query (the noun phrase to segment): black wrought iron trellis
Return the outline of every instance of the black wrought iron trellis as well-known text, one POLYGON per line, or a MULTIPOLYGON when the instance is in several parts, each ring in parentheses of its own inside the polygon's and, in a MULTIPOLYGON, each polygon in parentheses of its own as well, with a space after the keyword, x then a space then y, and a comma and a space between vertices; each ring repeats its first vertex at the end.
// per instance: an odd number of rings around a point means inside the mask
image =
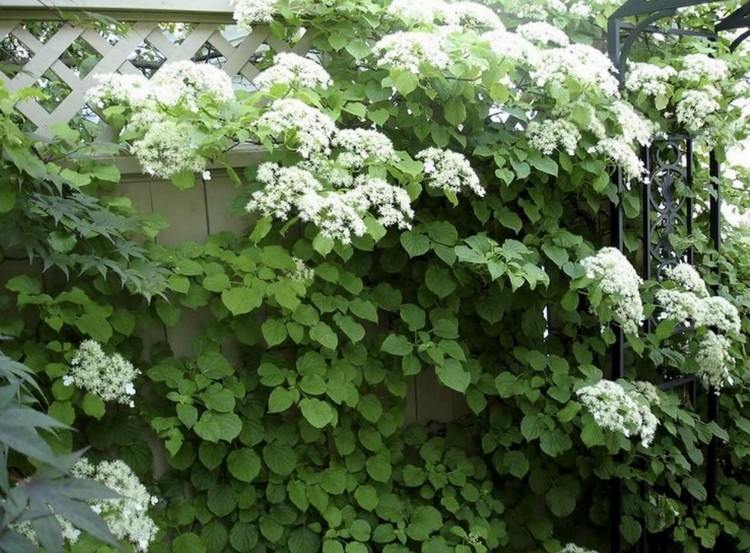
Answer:
MULTIPOLYGON (((664 268, 680 262, 693 263, 693 248, 683 252, 676 251, 669 238, 675 230, 683 226, 690 235, 693 229, 693 202, 691 194, 680 194, 680 188, 691 189, 695 186, 694 178, 693 139, 690 135, 672 135, 655 142, 642 153, 647 175, 641 183, 642 202, 643 277, 648 279, 660 276, 664 268)), ((714 41, 721 31, 745 29, 732 44, 733 50, 750 36, 750 2, 718 22, 712 30, 697 29, 665 28, 655 25, 658 21, 675 16, 679 9, 708 3, 715 0, 627 0, 610 18, 608 24, 608 53, 622 84, 625 77, 629 55, 632 48, 641 35, 652 33, 663 35, 699 37, 714 41), (629 22, 625 18, 636 18, 636 22, 629 22)), ((714 151, 709 156, 710 215, 710 237, 717 252, 721 245, 721 224, 720 165, 714 151)), ((622 553, 623 547, 620 530, 622 515, 622 482, 614 481, 610 517, 610 553, 622 553)), ((714 438, 708 446, 706 458, 706 480, 707 502, 714 502, 716 494, 718 459, 717 443, 714 438)), ((610 378, 614 380, 624 377, 625 345, 622 329, 616 331, 615 341, 610 351, 611 370, 610 378)), ((611 204, 611 238, 613 246, 623 252, 624 228, 622 201, 611 204)), ((664 390, 686 387, 694 404, 697 391, 696 377, 689 376, 663 383, 659 387, 664 390)), ((707 416, 710 422, 718 418, 718 397, 709 389, 707 416)), ((624 185, 622 170, 617 170, 613 176, 617 189, 617 196, 621 198, 624 185)), ((648 551, 648 544, 643 538, 640 545, 642 551, 648 551)))

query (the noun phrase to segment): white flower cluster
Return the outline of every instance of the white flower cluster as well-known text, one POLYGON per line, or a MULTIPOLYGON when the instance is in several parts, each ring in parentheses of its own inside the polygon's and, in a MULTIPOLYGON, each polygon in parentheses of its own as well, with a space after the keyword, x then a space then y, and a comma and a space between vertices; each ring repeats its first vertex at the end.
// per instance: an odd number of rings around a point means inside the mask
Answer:
POLYGON ((133 108, 140 108, 153 100, 153 90, 150 81, 141 74, 132 75, 126 74, 111 73, 93 75, 98 84, 86 91, 85 97, 87 102, 97 108, 102 109, 111 105, 121 104, 129 105, 133 108))
POLYGON ((473 28, 495 29, 502 30, 504 26, 497 13, 488 7, 476 2, 465 1, 462 1, 447 5, 447 23, 453 25, 458 25, 462 27, 473 28))
POLYGON ((568 78, 572 78, 583 85, 592 87, 605 95, 615 97, 619 96, 619 84, 614 75, 614 67, 608 57, 598 49, 584 44, 571 44, 565 47, 541 50, 541 58, 532 72, 532 76, 540 87, 552 83, 562 83, 568 78))
POLYGON ((102 349, 99 343, 93 340, 85 340, 80 344, 79 348, 71 362, 70 372, 63 377, 63 383, 67 386, 73 385, 89 392, 106 402, 114 402, 134 406, 133 397, 136 393, 134 382, 140 373, 133 365, 119 354, 107 355, 102 349))
POLYGON ((682 97, 677 103, 676 112, 677 119, 688 131, 696 133, 702 130, 707 125, 707 118, 720 110, 720 105, 719 100, 721 97, 719 90, 713 86, 707 86, 701 89, 686 90, 682 97))
POLYGON ((295 266, 295 270, 287 272, 287 277, 293 280, 304 282, 309 282, 313 280, 315 275, 315 270, 307 266, 303 259, 295 257, 293 259, 295 266))
POLYGON ((734 384, 732 373, 735 363, 734 359, 731 354, 731 341, 726 337, 709 330, 700 340, 696 360, 700 368, 699 375, 705 387, 709 388, 713 387, 717 393, 725 386, 730 386, 734 384))
POLYGON ((729 77, 730 73, 729 66, 722 60, 714 58, 702 53, 686 55, 682 60, 682 68, 679 73, 678 77, 684 81, 693 84, 705 80, 712 82, 719 82, 729 77))
POLYGON ((112 74, 95 76, 100 83, 87 91, 87 102, 98 108, 104 108, 115 104, 128 106, 133 112, 126 130, 134 131, 141 136, 130 144, 131 152, 141 164, 145 172, 158 177, 167 179, 180 172, 203 172, 208 164, 207 160, 198 153, 194 138, 193 126, 189 123, 177 121, 163 112, 162 108, 180 106, 195 113, 199 108, 199 98, 205 96, 221 104, 231 100, 234 95, 231 79, 224 71, 208 64, 199 64, 188 61, 179 61, 164 65, 150 81, 142 76, 112 74))
POLYGON ((572 543, 568 543, 557 553, 598 553, 594 550, 589 549, 577 545, 572 543))
POLYGON ((636 390, 628 392, 618 383, 610 380, 602 379, 597 384, 580 388, 576 393, 580 401, 589 411, 597 425, 604 429, 621 433, 626 437, 639 436, 643 447, 650 447, 659 423, 645 397, 636 390))
POLYGON ((576 125, 569 121, 562 119, 550 119, 539 122, 534 120, 528 125, 527 134, 530 146, 538 150, 546 155, 550 155, 559 149, 566 151, 569 155, 574 155, 579 142, 581 138, 581 134, 576 125))
POLYGON ((564 31, 554 26, 544 22, 530 22, 519 26, 516 31, 520 36, 535 44, 543 46, 554 45, 564 47, 570 45, 570 39, 564 31))
POLYGON ((182 103, 193 112, 198 109, 197 100, 199 96, 204 94, 209 96, 218 102, 229 102, 234 96, 232 81, 228 74, 222 70, 209 64, 185 60, 165 64, 153 77, 150 82, 152 86, 152 94, 155 101, 172 107, 182 103))
POLYGON ((620 127, 622 140, 629 145, 637 144, 644 147, 650 145, 653 137, 657 129, 654 123, 653 123, 640 114, 628 103, 619 100, 614 102, 611 108, 620 127))
POLYGON ((241 27, 251 30, 253 25, 265 23, 270 23, 277 12, 277 0, 232 0, 234 11, 233 17, 241 27))
POLYGON ((383 180, 361 175, 352 180, 351 188, 326 190, 318 179, 310 172, 299 167, 284 167, 271 163, 264 163, 258 169, 257 180, 265 185, 263 189, 255 192, 246 206, 247 211, 286 220, 294 209, 298 211, 301 219, 316 225, 323 235, 346 244, 350 243, 353 236, 363 236, 367 229, 363 216, 370 211, 382 226, 396 226, 403 229, 409 228, 414 214, 406 191, 383 180))
POLYGON ((739 335, 741 328, 741 322, 737 308, 724 298, 719 296, 710 296, 706 284, 695 269, 688 264, 682 263, 664 271, 666 279, 670 280, 676 287, 658 290, 655 297, 661 308, 659 318, 672 320, 704 333, 698 340, 696 359, 699 369, 698 374, 706 387, 712 387, 718 392, 722 387, 733 384, 732 371, 735 365, 731 352, 732 343, 729 337, 739 335))
POLYGON ((625 80, 625 85, 626 89, 632 92, 641 92, 647 96, 654 97, 667 95, 670 80, 677 76, 677 72, 672 66, 660 66, 649 63, 639 63, 631 62, 628 66, 628 71, 625 80))
POLYGON ((337 159, 338 164, 343 168, 359 170, 369 163, 386 163, 396 161, 396 156, 392 141, 386 136, 377 130, 359 129, 342 129, 336 135, 333 141, 334 146, 342 148, 344 151, 340 153, 337 159))
POLYGON ((642 160, 634 149, 634 145, 646 146, 650 144, 657 129, 655 125, 636 112, 630 104, 617 100, 611 106, 613 116, 620 128, 620 134, 614 137, 606 137, 606 132, 603 126, 596 119, 592 119, 592 129, 598 138, 598 142, 593 146, 589 148, 589 153, 602 155, 610 161, 612 165, 621 169, 627 182, 642 176, 645 170, 642 160))
POLYGON ((270 107, 254 124, 255 128, 268 134, 283 144, 287 138, 293 138, 296 142, 296 149, 302 157, 308 158, 314 155, 328 155, 330 151, 331 140, 336 131, 335 123, 331 118, 319 110, 293 98, 276 99, 270 107))
POLYGON ((657 291, 656 298, 662 310, 658 317, 662 320, 669 319, 690 326, 712 328, 724 333, 733 334, 739 334, 741 326, 740 316, 737 308, 724 298, 719 296, 710 296, 704 281, 693 267, 685 263, 681 263, 665 271, 665 277, 676 285, 676 288, 668 288, 657 291))
POLYGON ((92 504, 91 509, 101 515, 113 535, 120 540, 129 541, 139 551, 147 552, 158 531, 157 526, 148 515, 149 508, 158 502, 158 498, 150 494, 127 464, 119 460, 102 462, 95 465, 84 458, 78 461, 73 467, 71 472, 74 477, 94 479, 123 497, 114 499, 100 500, 92 504))
MULTIPOLYGON (((642 280, 635 269, 621 252, 615 248, 607 247, 602 249, 596 254, 583 259, 581 263, 586 272, 586 277, 595 282, 599 288, 612 309, 614 320, 622 327, 623 331, 629 334, 637 334, 640 326, 644 319, 643 305, 640 294, 640 287, 642 280)), ((592 304, 591 309, 595 313, 596 306, 592 304)))
POLYGON ((227 73, 209 64, 192 62, 186 60, 164 64, 151 80, 141 75, 123 75, 115 73, 94 75, 99 84, 86 91, 86 100, 99 109, 115 104, 124 104, 135 110, 154 110, 158 105, 175 106, 180 104, 192 111, 198 110, 197 100, 200 95, 207 95, 217 102, 227 102, 233 98, 234 94, 231 80, 227 73))
POLYGON ((426 66, 438 69, 445 69, 449 63, 449 58, 444 50, 442 37, 437 33, 418 31, 405 32, 401 31, 385 36, 374 45, 373 51, 379 54, 378 66, 415 73, 419 73, 421 68, 426 66))
POLYGON ((523 63, 529 66, 534 67, 540 63, 541 57, 541 51, 535 45, 519 34, 510 32, 503 30, 495 30, 483 34, 481 39, 489 43, 492 52, 499 58, 506 58, 515 62, 523 63))
MULTIPOLYGON (((72 544, 76 543, 79 539, 81 535, 81 531, 59 515, 55 515, 55 518, 60 527, 62 537, 64 542, 72 544)), ((25 521, 21 523, 12 525, 12 528, 17 532, 25 537, 38 547, 40 545, 35 531, 32 525, 31 521, 25 521)))
MULTIPOLYGON (((130 151, 138 160, 145 172, 153 176, 167 179, 175 174, 183 172, 203 173, 206 169, 208 160, 197 154, 195 144, 192 139, 193 127, 188 123, 167 119, 156 118, 150 125, 142 127, 144 131, 142 137, 136 140, 131 144, 130 151)), ((134 119, 134 125, 143 120, 134 119)))
POLYGON ((469 28, 500 29, 504 27, 498 15, 491 9, 479 3, 467 1, 462 1, 454 3, 447 3, 440 0, 427 0, 420 2, 414 2, 414 0, 394 0, 388 7, 387 14, 408 26, 431 25, 440 23, 450 26, 457 26, 469 28))
POLYGON ((432 147, 422 151, 415 156, 423 161, 425 174, 429 177, 428 183, 430 187, 452 192, 457 195, 463 193, 471 192, 483 198, 486 192, 479 179, 469 162, 462 154, 448 150, 432 147))
POLYGON ((326 89, 333 83, 327 71, 316 61, 291 53, 284 52, 276 55, 273 65, 258 75, 253 82, 256 87, 261 90, 268 90, 278 84, 283 84, 315 89, 315 88, 326 89))

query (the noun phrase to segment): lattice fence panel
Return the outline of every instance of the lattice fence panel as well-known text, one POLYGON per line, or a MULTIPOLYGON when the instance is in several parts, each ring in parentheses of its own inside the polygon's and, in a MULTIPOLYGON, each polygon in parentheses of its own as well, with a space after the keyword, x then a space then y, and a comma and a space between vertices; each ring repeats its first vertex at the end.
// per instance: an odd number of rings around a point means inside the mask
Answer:
POLYGON ((150 77, 165 63, 191 59, 216 64, 236 80, 239 86, 246 86, 260 71, 257 61, 263 51, 306 53, 309 48, 309 42, 304 35, 295 44, 289 44, 272 36, 266 27, 255 27, 251 33, 231 40, 227 38, 224 25, 217 23, 186 24, 179 39, 158 21, 136 21, 129 23, 118 33, 84 24, 62 24, 53 35, 43 41, 29 31, 28 23, 18 20, 3 20, 0 13, 0 40, 12 44, 21 44, 26 53, 26 58, 20 70, 12 76, 0 72, 0 77, 12 91, 38 83, 51 73, 58 78, 68 93, 55 106, 44 106, 33 99, 24 102, 17 107, 36 128, 40 135, 49 135, 51 126, 61 123, 69 123, 81 113, 95 119, 95 109, 85 103, 85 92, 96 83, 95 75, 116 72, 130 74, 141 72, 150 77), (69 67, 64 61, 66 52, 74 45, 92 51, 97 62, 84 73, 78 67, 69 67), (153 55, 152 72, 136 66, 136 60, 145 50, 153 55))

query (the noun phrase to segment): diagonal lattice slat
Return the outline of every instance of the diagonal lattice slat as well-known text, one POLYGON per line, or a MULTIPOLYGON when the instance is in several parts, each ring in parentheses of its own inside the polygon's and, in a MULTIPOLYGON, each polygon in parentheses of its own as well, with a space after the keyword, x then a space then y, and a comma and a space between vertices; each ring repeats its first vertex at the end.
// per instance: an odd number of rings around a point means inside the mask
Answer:
POLYGON ((96 83, 95 75, 105 73, 137 74, 141 71, 134 63, 135 53, 146 45, 161 54, 164 63, 198 58, 207 46, 221 55, 221 68, 231 76, 252 80, 260 72, 253 62, 253 55, 263 46, 275 52, 290 51, 303 54, 309 49, 309 39, 304 36, 295 44, 291 45, 272 37, 266 27, 255 27, 251 33, 232 42, 224 36, 222 23, 199 23, 187 27, 186 35, 179 42, 155 19, 131 22, 125 31, 117 34, 116 41, 90 25, 64 24, 45 42, 39 41, 21 20, 3 20, 0 12, 0 40, 11 38, 22 42, 31 53, 27 62, 12 78, 0 72, 0 77, 12 91, 33 85, 47 74, 53 73, 70 91, 56 106, 45 108, 33 99, 25 101, 17 107, 36 127, 39 135, 49 135, 53 126, 60 123, 69 123, 84 110, 94 111, 85 101, 85 92, 96 83), (61 59, 75 41, 83 41, 101 57, 83 78, 76 68, 69 67, 61 59))

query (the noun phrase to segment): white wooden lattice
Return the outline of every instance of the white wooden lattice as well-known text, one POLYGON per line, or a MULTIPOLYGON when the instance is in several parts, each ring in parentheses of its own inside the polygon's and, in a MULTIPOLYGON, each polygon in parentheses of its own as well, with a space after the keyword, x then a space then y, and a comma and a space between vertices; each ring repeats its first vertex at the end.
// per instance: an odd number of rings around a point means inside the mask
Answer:
MULTIPOLYGON (((0 41, 11 39, 19 41, 31 52, 21 71, 11 77, 0 72, 0 77, 12 91, 32 85, 51 70, 71 90, 61 102, 49 111, 35 100, 24 101, 17 107, 37 128, 37 132, 42 135, 48 134, 51 126, 60 123, 68 123, 86 108, 85 92, 96 83, 95 74, 118 72, 124 74, 141 72, 132 62, 137 51, 146 43, 151 50, 157 50, 164 63, 192 59, 209 46, 221 55, 219 66, 233 78, 243 77, 250 82, 259 72, 251 57, 261 48, 269 48, 276 52, 291 51, 302 54, 310 47, 305 37, 292 45, 272 37, 266 27, 257 27, 250 33, 230 42, 223 33, 224 25, 220 20, 231 22, 231 11, 217 16, 217 11, 209 9, 211 2, 205 2, 191 12, 182 12, 185 21, 198 23, 189 25, 185 35, 178 42, 160 23, 160 15, 164 15, 161 21, 180 22, 180 13, 175 9, 158 12, 165 0, 156 0, 149 11, 128 12, 122 17, 128 17, 126 30, 115 37, 107 36, 90 24, 66 22, 53 35, 43 42, 31 33, 18 11, 0 9, 0 41), (83 78, 76 68, 69 68, 61 58, 71 45, 81 40, 101 58, 83 78)), ((109 14, 113 1, 97 0, 102 6, 101 13, 109 14)), ((86 10, 96 12, 96 1, 84 0, 86 10)), ((36 10, 29 13, 34 20, 44 20, 44 14, 36 10)), ((48 10, 49 21, 59 20, 59 11, 48 10)))

